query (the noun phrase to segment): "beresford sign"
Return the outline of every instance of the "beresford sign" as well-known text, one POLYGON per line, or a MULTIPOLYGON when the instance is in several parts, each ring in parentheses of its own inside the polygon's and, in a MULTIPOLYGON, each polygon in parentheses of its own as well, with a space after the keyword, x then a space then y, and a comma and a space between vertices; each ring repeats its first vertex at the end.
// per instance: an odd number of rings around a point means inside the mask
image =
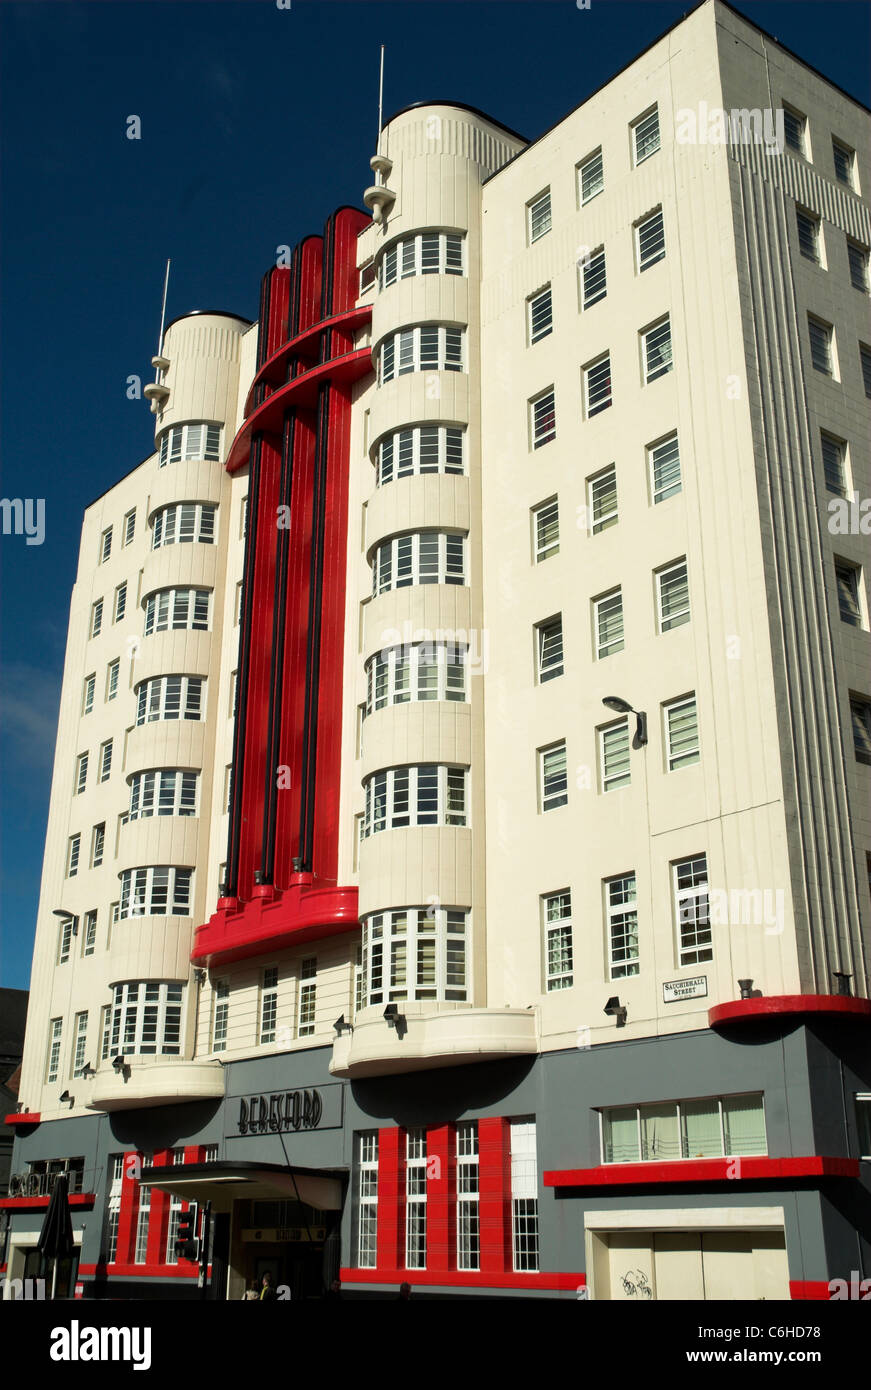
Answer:
POLYGON ((290 1091, 241 1097, 239 1103, 238 1131, 241 1135, 275 1133, 293 1130, 317 1128, 323 1115, 323 1101, 320 1091, 314 1087, 290 1091))

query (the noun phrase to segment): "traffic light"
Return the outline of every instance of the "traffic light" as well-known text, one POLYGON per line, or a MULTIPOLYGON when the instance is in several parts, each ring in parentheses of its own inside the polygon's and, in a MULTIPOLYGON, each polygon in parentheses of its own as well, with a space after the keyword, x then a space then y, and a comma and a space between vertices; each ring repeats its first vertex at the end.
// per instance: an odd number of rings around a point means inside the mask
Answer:
POLYGON ((189 1204, 188 1210, 180 1213, 175 1249, 177 1257, 193 1260, 197 1260, 199 1252, 199 1242, 196 1234, 197 1230, 199 1209, 196 1202, 189 1204))

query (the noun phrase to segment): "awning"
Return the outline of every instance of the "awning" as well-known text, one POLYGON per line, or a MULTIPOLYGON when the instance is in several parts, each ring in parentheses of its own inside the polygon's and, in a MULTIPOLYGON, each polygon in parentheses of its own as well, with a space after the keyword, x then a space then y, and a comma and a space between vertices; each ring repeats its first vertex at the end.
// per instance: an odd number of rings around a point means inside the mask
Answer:
POLYGON ((143 1167, 139 1181, 141 1185, 167 1192, 189 1202, 211 1202, 214 1211, 229 1211, 236 1200, 299 1200, 319 1210, 341 1210, 344 1182, 348 1169, 319 1169, 275 1164, 222 1160, 209 1163, 143 1167))

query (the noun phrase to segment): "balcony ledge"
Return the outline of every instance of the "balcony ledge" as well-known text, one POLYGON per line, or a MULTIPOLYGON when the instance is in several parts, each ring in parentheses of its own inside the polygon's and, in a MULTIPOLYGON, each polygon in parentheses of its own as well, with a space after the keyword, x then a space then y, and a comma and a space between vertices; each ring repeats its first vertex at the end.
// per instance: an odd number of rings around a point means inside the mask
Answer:
POLYGON ((88 1109, 103 1112, 178 1104, 199 1100, 218 1100, 224 1097, 223 1068, 219 1062, 167 1061, 147 1061, 135 1055, 127 1059, 126 1075, 109 1068, 98 1071, 88 1109))
POLYGON ((358 1015, 353 1031, 343 1033, 335 1040, 329 1069, 332 1075, 352 1078, 401 1073, 535 1055, 539 1052, 537 1012, 533 1010, 483 1008, 400 1001, 397 1006, 405 1020, 403 1032, 388 1026, 384 1019, 382 1006, 375 1006, 358 1015))

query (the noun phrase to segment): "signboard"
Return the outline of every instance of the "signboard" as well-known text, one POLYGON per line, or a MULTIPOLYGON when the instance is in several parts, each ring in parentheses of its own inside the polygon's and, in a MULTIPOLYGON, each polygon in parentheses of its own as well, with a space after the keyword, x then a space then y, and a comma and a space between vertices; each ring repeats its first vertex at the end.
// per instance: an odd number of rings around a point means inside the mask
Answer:
POLYGON ((326 1237, 326 1228, 318 1226, 310 1228, 303 1227, 295 1228, 248 1228, 241 1230, 241 1238, 243 1242, 284 1243, 291 1242, 311 1242, 322 1243, 326 1237))
POLYGON ((707 996, 707 976, 690 977, 663 983, 663 1002, 674 1002, 692 998, 707 996))
POLYGON ((232 1115, 235 1108, 235 1123, 233 1131, 228 1137, 234 1138, 341 1127, 342 1121, 342 1099, 343 1087, 339 1082, 320 1087, 309 1087, 271 1093, 247 1095, 229 1099, 228 1109, 232 1115))

